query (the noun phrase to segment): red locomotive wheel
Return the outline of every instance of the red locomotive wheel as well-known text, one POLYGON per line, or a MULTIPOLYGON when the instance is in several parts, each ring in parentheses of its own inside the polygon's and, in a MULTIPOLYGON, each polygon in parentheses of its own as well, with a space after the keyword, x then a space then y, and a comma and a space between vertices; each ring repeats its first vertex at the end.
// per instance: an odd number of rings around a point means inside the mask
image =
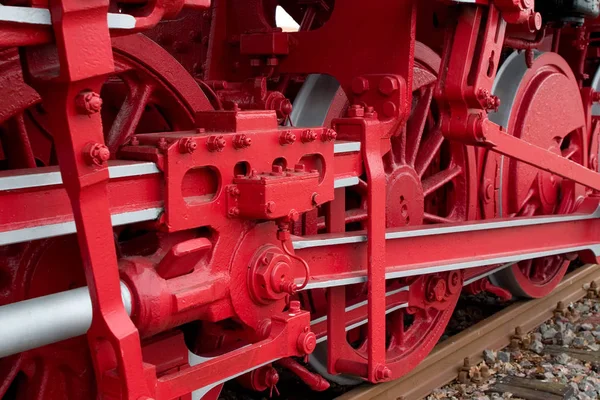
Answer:
MULTIPOLYGON (((552 53, 537 54, 531 69, 526 67, 524 54, 513 53, 505 62, 498 73, 494 91, 502 103, 498 112, 490 115, 491 120, 506 128, 509 133, 523 140, 549 150, 579 164, 587 165, 588 154, 584 110, 577 82, 567 63, 559 55, 552 53)), ((501 156, 496 157, 489 155, 484 179, 499 170, 496 181, 497 194, 494 213, 496 217, 534 216, 572 213, 585 192, 583 187, 520 162, 501 156)), ((566 272, 569 262, 564 256, 553 256, 522 261, 493 275, 492 281, 510 291, 515 296, 530 298, 544 297, 556 287, 566 272)))
MULTIPOLYGON (((438 111, 433 95, 440 63, 440 57, 421 43, 416 44, 412 112, 405 129, 401 129, 392 139, 391 151, 383 156, 387 179, 386 223, 388 227, 397 227, 465 221, 476 217, 476 189, 475 156, 472 148, 446 140, 439 129, 438 111)), ((442 334, 458 297, 458 293, 448 301, 452 305, 442 311, 433 308, 411 309, 402 308, 388 314, 388 356, 390 361, 409 366, 416 366, 431 350, 442 334)), ((292 122, 299 126, 311 126, 328 125, 333 118, 344 115, 348 104, 347 98, 333 78, 321 74, 308 77, 294 104, 292 122)), ((367 183, 365 178, 360 180, 357 186, 346 188, 346 231, 364 229, 362 224, 367 218, 366 201, 367 183)), ((326 342, 318 346, 310 360, 312 367, 329 379, 341 385, 357 384, 363 381, 350 376, 332 376, 326 372, 326 342)), ((317 290, 307 295, 312 298, 304 303, 310 304, 315 317, 323 315, 326 308, 325 294, 317 290)), ((347 289, 349 306, 366 299, 365 287, 358 285, 347 289)), ((359 328, 349 332, 348 341, 354 344, 359 352, 366 347, 364 333, 359 328)), ((390 282, 389 291, 396 289, 401 282, 390 282)))
MULTIPOLYGON (((114 39, 115 74, 109 77, 102 90, 103 107, 102 114, 107 144, 114 150, 134 133, 190 129, 194 127, 195 112, 207 109, 211 106, 197 83, 171 55, 144 35, 134 35, 114 39)), ((74 398, 89 399, 95 397, 95 380, 86 336, 71 339, 0 359, 0 398, 29 399, 57 399, 74 398)), ((75 235, 58 238, 0 247, 0 306, 86 285, 75 235)), ((0 55, 0 94, 0 134, 23 138, 23 152, 5 152, 6 159, 0 168, 21 168, 55 164, 51 132, 46 128, 48 116, 41 105, 38 94, 23 82, 19 60, 15 51, 9 49, 0 55)), ((210 394, 218 396, 216 387, 210 394)))

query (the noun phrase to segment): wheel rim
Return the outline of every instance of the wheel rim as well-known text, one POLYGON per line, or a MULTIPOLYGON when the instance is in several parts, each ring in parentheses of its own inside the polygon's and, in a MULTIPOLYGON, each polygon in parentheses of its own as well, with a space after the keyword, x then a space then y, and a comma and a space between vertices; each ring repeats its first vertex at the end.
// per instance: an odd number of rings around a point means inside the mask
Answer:
MULTIPOLYGON (((580 164, 587 165, 587 145, 584 112, 576 81, 564 60, 554 53, 538 53, 531 68, 526 67, 524 54, 513 53, 504 63, 495 82, 494 93, 500 98, 502 105, 498 113, 490 114, 490 119, 523 140, 544 148, 580 164), (553 94, 558 90, 566 95, 558 100, 553 94)), ((499 163, 498 192, 495 215, 499 217, 527 217, 539 215, 566 214, 574 211, 584 191, 582 187, 519 162, 500 156, 499 163)), ((523 261, 492 276, 493 282, 509 290, 515 296, 533 298, 543 297, 554 289, 566 272, 569 262, 562 255, 523 261)), ((489 175, 496 166, 492 163, 488 163, 485 174, 489 175)))
MULTIPOLYGON (((396 133, 391 140, 391 149, 384 157, 387 185, 386 226, 391 227, 454 222, 463 221, 475 217, 475 190, 477 183, 474 174, 474 153, 468 147, 445 140, 438 125, 437 107, 433 98, 433 92, 440 63, 439 57, 424 45, 418 44, 415 53, 416 60, 413 90, 414 96, 411 115, 405 130, 396 133)), ((401 309, 388 315, 388 358, 390 362, 403 363, 407 372, 428 354, 439 338, 452 313, 454 299, 450 299, 451 307, 443 311, 435 310, 401 309), (403 336, 403 345, 398 339, 403 336)), ((333 118, 343 115, 348 104, 347 99, 333 78, 322 75, 313 75, 308 77, 294 104, 292 123, 298 126, 309 126, 328 125, 333 118)), ((359 185, 346 189, 346 230, 364 229, 364 223, 367 218, 366 204, 367 186, 366 179, 360 179, 359 185)), ((341 385, 350 385, 362 382, 354 377, 343 375, 332 376, 326 372, 327 343, 320 343, 310 359, 311 366, 327 378, 341 385)), ((326 306, 325 294, 315 292, 309 301, 318 316, 326 306)), ((362 356, 367 344, 359 330, 349 333, 349 341, 355 341, 356 349, 362 356)), ((348 288, 347 296, 352 304, 365 299, 366 293, 361 287, 348 288)), ((396 281, 390 284, 389 290, 406 283, 396 281)))
MULTIPOLYGON (((193 78, 164 50, 155 43, 143 35, 131 36, 113 39, 115 73, 109 76, 102 89, 101 95, 103 100, 102 117, 106 143, 114 157, 119 146, 123 144, 135 133, 146 133, 194 129, 195 112, 211 109, 210 103, 193 78)), ((9 166, 18 168, 57 164, 53 154, 53 147, 48 118, 36 92, 23 82, 20 63, 16 53, 2 64, 4 77, 0 82, 0 86, 15 103, 2 109, 9 111, 0 114, 0 123, 4 134, 28 138, 35 160, 34 164, 9 166), (14 92, 16 87, 24 96, 14 97, 9 94, 14 92)))

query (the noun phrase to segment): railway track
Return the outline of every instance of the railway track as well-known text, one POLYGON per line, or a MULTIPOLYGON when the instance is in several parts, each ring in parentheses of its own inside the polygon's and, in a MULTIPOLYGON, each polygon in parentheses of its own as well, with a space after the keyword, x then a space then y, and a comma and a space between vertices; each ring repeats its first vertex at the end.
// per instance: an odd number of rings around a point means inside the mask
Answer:
POLYGON ((566 304, 579 300, 587 294, 586 284, 600 280, 600 268, 596 265, 586 265, 567 275, 552 294, 541 299, 518 302, 439 344, 429 356, 411 373, 398 380, 374 386, 370 385, 361 386, 338 397, 337 400, 385 400, 389 399, 406 400, 415 400, 423 398, 436 389, 455 379, 466 358, 474 365, 482 361, 483 350, 488 349, 499 350, 509 345, 517 327, 527 333, 552 317, 558 302, 562 301, 566 304))

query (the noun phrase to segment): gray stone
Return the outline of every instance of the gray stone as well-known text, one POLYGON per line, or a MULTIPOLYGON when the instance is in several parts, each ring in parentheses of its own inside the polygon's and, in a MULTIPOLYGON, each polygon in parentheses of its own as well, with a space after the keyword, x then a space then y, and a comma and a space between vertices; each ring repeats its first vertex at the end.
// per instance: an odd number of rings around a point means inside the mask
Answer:
POLYGON ((545 340, 550 340, 554 338, 557 333, 557 330, 553 328, 549 328, 542 333, 542 338, 545 340))
POLYGON ((544 348, 544 346, 540 340, 534 340, 529 347, 530 350, 538 354, 541 354, 544 348))
POLYGON ((582 380, 578 385, 579 390, 586 393, 591 391, 595 391, 595 387, 586 380, 582 380))
POLYGON ((533 367, 533 364, 528 360, 523 360, 520 364, 522 368, 528 369, 533 367))
POLYGON ((562 365, 567 365, 571 359, 568 355, 564 353, 561 353, 555 357, 556 362, 562 365))
POLYGON ((587 344, 593 344, 597 341, 596 340, 594 336, 591 332, 592 331, 584 331, 580 333, 580 336, 583 337, 587 344))
POLYGON ((569 329, 565 329, 564 331, 560 332, 557 333, 555 337, 556 341, 556 343, 562 345, 566 345, 566 346, 570 345, 575 337, 575 334, 569 329))
POLYGON ((572 345, 575 347, 581 348, 585 346, 586 344, 586 342, 584 338, 580 337, 575 337, 572 342, 572 345))
POLYGON ((509 352, 499 351, 497 354, 497 360, 503 362, 507 363, 511 361, 511 356, 509 352))
POLYGON ((483 351, 483 356, 484 360, 488 366, 492 366, 495 364, 496 360, 496 353, 492 350, 487 349, 483 351))
POLYGON ((588 331, 592 331, 594 328, 592 324, 588 323, 585 323, 580 325, 580 330, 588 331))

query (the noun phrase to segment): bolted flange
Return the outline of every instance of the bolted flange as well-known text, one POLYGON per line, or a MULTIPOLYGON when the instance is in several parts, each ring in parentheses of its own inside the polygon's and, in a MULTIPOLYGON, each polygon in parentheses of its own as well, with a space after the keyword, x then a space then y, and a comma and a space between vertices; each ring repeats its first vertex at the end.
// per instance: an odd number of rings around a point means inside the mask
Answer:
POLYGON ((427 293, 426 291, 427 300, 431 302, 439 302, 443 301, 446 296, 447 283, 443 278, 434 277, 428 282, 427 287, 427 293))
POLYGON ((250 263, 250 267, 248 273, 248 281, 249 291, 253 299, 260 304, 267 304, 282 299, 286 296, 295 294, 297 286, 295 283, 291 268, 292 262, 290 258, 279 248, 273 245, 267 245, 258 250, 250 263))

